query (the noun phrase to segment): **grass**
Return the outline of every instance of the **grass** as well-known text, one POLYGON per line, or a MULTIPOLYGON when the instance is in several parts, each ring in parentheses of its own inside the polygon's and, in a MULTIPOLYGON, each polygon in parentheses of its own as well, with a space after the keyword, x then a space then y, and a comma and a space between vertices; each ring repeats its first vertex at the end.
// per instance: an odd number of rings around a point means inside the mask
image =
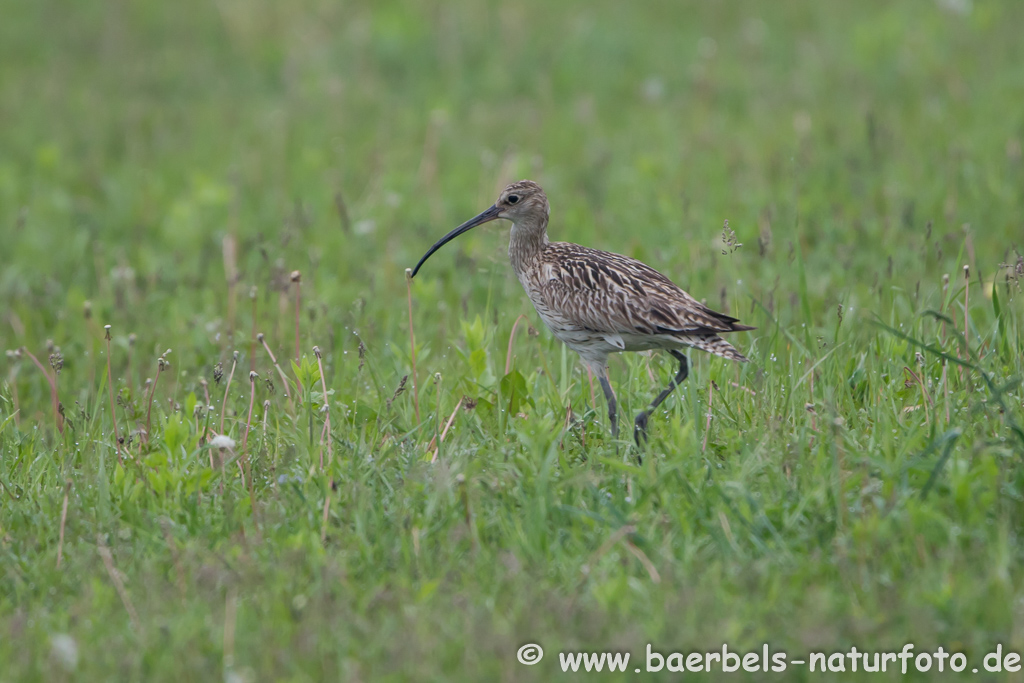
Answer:
MULTIPOLYGON (((0 1, 0 345, 9 350, 0 378, 0 680, 546 680, 558 674, 558 651, 629 651, 641 667, 647 643, 662 653, 713 650, 827 651, 960 650, 975 667, 991 649, 1024 652, 1024 406, 1024 271, 1022 5, 1013 2, 713 3, 288 3, 22 3, 0 1), (650 452, 638 466, 634 446, 610 439, 603 401, 576 361, 540 324, 507 265, 503 229, 480 229, 434 256, 411 286, 413 350, 404 272, 438 236, 490 204, 502 182, 526 176, 542 182, 552 202, 552 236, 629 254, 659 268, 695 295, 759 328, 733 340, 754 362, 742 367, 693 352, 690 379, 652 418, 650 452), (516 663, 517 648, 539 642, 548 654, 533 668, 516 663), (725 219, 741 247, 722 242, 725 219), (222 431, 233 447, 210 443, 222 431)), ((669 357, 626 355, 611 365, 627 425, 676 370, 669 357)), ((817 678, 793 665, 779 680, 817 678)))

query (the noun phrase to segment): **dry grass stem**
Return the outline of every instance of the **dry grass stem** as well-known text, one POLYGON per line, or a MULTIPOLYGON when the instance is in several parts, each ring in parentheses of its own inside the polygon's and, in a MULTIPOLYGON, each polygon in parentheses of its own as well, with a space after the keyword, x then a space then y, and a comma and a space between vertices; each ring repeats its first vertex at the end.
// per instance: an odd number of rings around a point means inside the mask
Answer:
MULTIPOLYGON (((331 428, 329 404, 329 398, 327 390, 325 376, 322 361, 322 355, 318 346, 314 346, 313 351, 317 361, 322 385, 323 399, 323 409, 325 416, 325 431, 329 463, 333 462, 333 456, 331 434, 331 428)), ((320 443, 321 447, 320 452, 320 468, 322 473, 324 467, 323 448, 324 440, 324 435, 322 434, 320 443)))
POLYGON ((148 399, 146 421, 146 426, 144 440, 148 445, 151 426, 151 411, 156 388, 160 376, 165 368, 168 364, 164 356, 158 357, 158 371, 150 388, 150 393, 148 399))
MULTIPOLYGON (((443 443, 451 426, 463 403, 464 397, 463 396, 458 402, 449 417, 440 435, 440 442, 443 443)), ((434 451, 430 462, 436 462, 440 448, 435 446, 437 441, 437 436, 430 443, 427 448, 428 452, 432 450, 434 451)))
POLYGON ((416 349, 412 310, 411 281, 412 283, 412 270, 407 267, 406 272, 409 327, 411 354, 411 374, 414 400, 415 414, 417 425, 421 422, 416 373, 416 349))
POLYGON ((65 486, 59 530, 59 537, 56 567, 60 569, 62 562, 66 520, 67 516, 69 501, 69 492, 72 485, 72 480, 67 480, 65 486))
POLYGON ((63 422, 60 414, 59 403, 56 381, 34 355, 26 347, 22 347, 21 351, 30 358, 30 359, 43 375, 46 379, 50 387, 51 393, 51 399, 55 424, 60 434, 63 434, 63 422))
POLYGON ((107 546, 102 534, 97 534, 98 551, 108 574, 131 620, 136 633, 141 635, 142 631, 142 624, 127 592, 120 574, 114 565, 111 551, 107 546))
POLYGON ((290 385, 288 378, 279 364, 275 356, 267 344, 264 334, 260 333, 256 335, 256 340, 261 343, 271 360, 273 365, 281 379, 284 387, 284 394, 289 404, 290 411, 294 413, 294 405, 291 398, 290 385))
POLYGON ((105 324, 105 336, 107 351, 107 364, 108 388, 110 403, 111 416, 113 424, 115 447, 119 463, 123 465, 123 461, 121 453, 121 440, 119 436, 117 423, 112 380, 110 344, 111 336, 110 332, 111 326, 105 324))
POLYGON ((518 325, 521 320, 525 319, 525 315, 521 314, 515 320, 510 333, 506 357, 505 372, 505 376, 510 373, 512 365, 512 355, 513 345, 518 325))
POLYGON ((295 318, 295 361, 297 364, 300 360, 300 334, 301 312, 301 275, 300 271, 296 270, 291 273, 290 279, 295 286, 295 304, 294 308, 295 318))
POLYGON ((236 350, 233 354, 232 366, 226 383, 224 397, 222 403, 220 427, 218 434, 224 434, 224 424, 228 406, 229 392, 237 362, 239 355, 236 350))

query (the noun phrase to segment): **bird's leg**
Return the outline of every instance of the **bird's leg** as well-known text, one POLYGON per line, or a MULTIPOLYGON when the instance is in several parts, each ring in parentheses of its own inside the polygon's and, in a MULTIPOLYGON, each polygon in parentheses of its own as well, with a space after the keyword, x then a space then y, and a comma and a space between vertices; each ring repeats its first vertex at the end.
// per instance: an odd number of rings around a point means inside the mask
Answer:
POLYGON ((649 416, 674 390, 680 384, 688 377, 688 362, 686 356, 677 350, 670 349, 669 353, 681 362, 679 370, 667 388, 662 391, 652 402, 646 410, 638 414, 635 420, 634 437, 638 446, 642 446, 642 439, 647 440, 647 425, 649 416))
POLYGON ((599 380, 608 404, 608 416, 610 421, 613 438, 617 438, 618 434, 617 405, 616 397, 609 382, 607 375, 607 370, 604 373, 599 375, 599 380))

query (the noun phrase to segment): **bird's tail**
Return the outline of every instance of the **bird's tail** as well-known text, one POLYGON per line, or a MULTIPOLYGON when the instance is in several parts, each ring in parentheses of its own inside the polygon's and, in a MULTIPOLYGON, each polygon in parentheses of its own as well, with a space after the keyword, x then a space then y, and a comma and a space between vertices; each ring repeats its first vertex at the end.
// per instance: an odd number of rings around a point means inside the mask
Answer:
POLYGON ((693 347, 721 357, 740 362, 748 362, 748 359, 739 352, 731 344, 721 337, 716 335, 709 335, 705 336, 689 336, 681 341, 693 347))

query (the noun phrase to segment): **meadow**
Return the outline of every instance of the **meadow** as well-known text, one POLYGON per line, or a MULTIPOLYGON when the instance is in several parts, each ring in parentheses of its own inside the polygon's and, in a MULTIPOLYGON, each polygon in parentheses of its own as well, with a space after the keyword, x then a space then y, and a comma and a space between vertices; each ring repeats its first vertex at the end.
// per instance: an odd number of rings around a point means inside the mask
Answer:
MULTIPOLYGON (((1010 1, 812 2, 488 2, 193 0, 175 3, 0 0, 0 349, 0 590, 0 681, 396 681, 671 680, 700 674, 640 673, 648 644, 661 653, 718 651, 807 653, 932 651, 963 652, 969 676, 991 650, 1024 653, 1024 68, 1024 4, 1010 1), (506 181, 536 179, 552 201, 550 236, 636 257, 662 271, 696 297, 758 329, 729 338, 752 361, 742 366, 693 351, 690 377, 651 419, 647 449, 611 436, 600 387, 539 321, 507 262, 507 226, 481 227, 438 252, 411 283, 404 274, 437 238, 491 204, 506 181), (630 652, 629 673, 561 673, 559 652, 630 652), (516 651, 529 642, 543 645, 543 661, 520 665, 516 651)), ((622 354, 610 367, 626 426, 676 371, 668 354, 622 354)), ((703 674, 707 680, 814 680, 826 677, 793 665, 779 673, 703 674)))

